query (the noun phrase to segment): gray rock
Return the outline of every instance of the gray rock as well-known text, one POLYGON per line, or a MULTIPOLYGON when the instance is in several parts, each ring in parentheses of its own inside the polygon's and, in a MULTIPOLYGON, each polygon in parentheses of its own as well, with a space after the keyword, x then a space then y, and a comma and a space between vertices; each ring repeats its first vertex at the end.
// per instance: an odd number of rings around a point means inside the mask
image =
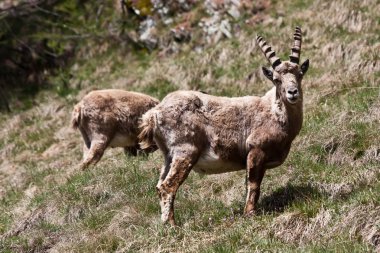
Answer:
POLYGON ((150 50, 157 48, 158 44, 158 39, 156 27, 155 28, 156 24, 154 20, 150 18, 147 19, 140 23, 139 34, 139 41, 144 44, 144 46, 148 48, 150 50))

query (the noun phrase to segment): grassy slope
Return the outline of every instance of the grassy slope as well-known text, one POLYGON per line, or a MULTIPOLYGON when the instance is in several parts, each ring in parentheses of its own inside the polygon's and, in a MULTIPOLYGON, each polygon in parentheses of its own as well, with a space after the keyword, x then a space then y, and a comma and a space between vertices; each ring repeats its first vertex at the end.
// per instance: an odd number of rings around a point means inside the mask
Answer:
POLYGON ((379 113, 380 100, 379 81, 379 5, 376 0, 346 1, 279 1, 272 6, 283 12, 268 11, 275 20, 256 27, 245 27, 237 37, 207 49, 203 53, 185 52, 166 58, 140 53, 125 56, 119 49, 103 44, 101 49, 95 47, 93 51, 104 52, 79 62, 71 71, 75 78, 70 81, 72 86, 81 85, 82 91, 76 96, 70 94, 62 98, 50 92, 41 93, 34 108, 17 114, 0 116, 0 231, 2 235, 0 251, 11 252, 41 251, 110 252, 158 251, 169 252, 294 251, 334 251, 351 252, 380 250, 380 179, 379 164, 380 160, 379 113), (253 44, 253 34, 260 30, 282 56, 286 56, 290 49, 292 28, 299 23, 305 31, 302 59, 311 59, 311 69, 304 81, 305 103, 305 117, 302 132, 296 140, 285 164, 268 172, 264 180, 258 215, 252 218, 242 217, 245 194, 245 172, 206 176, 192 173, 181 188, 176 201, 176 215, 181 227, 174 229, 162 225, 159 220, 159 207, 155 186, 162 159, 159 151, 148 157, 131 158, 124 156, 120 150, 108 150, 100 163, 84 173, 75 168, 81 158, 81 142, 79 134, 68 128, 70 112, 75 101, 92 88, 116 87, 146 92, 161 98, 170 90, 196 88, 204 90, 212 94, 233 96, 249 94, 262 94, 272 86, 263 79, 258 67, 266 61, 253 44), (247 81, 247 76, 252 73, 251 81, 247 81))

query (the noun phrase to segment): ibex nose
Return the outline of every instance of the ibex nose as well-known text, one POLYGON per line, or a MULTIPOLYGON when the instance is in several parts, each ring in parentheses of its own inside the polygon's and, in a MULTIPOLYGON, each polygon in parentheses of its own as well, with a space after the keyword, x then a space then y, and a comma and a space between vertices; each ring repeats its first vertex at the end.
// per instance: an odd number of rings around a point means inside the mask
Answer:
POLYGON ((297 96, 298 94, 298 89, 296 88, 291 88, 287 90, 288 93, 293 96, 297 96))

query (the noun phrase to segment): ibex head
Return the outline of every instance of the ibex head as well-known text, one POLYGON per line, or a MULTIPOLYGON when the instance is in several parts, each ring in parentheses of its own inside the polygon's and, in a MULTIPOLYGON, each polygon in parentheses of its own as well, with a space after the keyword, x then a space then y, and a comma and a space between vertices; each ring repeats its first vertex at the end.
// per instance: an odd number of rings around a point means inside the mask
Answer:
POLYGON ((257 36, 256 41, 266 58, 270 63, 274 71, 273 72, 266 67, 262 67, 263 72, 266 77, 271 80, 276 87, 277 98, 282 99, 284 103, 292 105, 302 102, 302 91, 301 84, 303 76, 307 71, 309 66, 309 62, 308 58, 302 65, 299 65, 302 39, 302 33, 300 28, 296 27, 294 35, 294 44, 291 50, 290 60, 282 62, 276 55, 276 54, 261 36, 257 36))

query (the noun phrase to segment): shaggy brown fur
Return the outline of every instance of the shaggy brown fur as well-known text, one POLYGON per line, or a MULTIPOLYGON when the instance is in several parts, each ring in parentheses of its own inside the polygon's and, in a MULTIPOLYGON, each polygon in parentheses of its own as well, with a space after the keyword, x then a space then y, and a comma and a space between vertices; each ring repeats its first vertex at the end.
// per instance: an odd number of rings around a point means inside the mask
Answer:
MULTIPOLYGON (((139 149, 137 137, 139 133, 138 125, 141 117, 144 113, 159 103, 158 100, 147 95, 139 93, 121 90, 111 89, 109 90, 101 90, 93 91, 86 95, 74 108, 72 115, 72 119, 71 123, 73 128, 80 130, 84 141, 84 159, 81 165, 82 169, 86 168, 91 164, 96 164, 101 158, 105 150, 108 146, 113 147, 124 147, 126 153, 136 155, 139 149)), ((156 150, 153 144, 149 152, 156 150)))
MULTIPOLYGON (((248 215, 252 214, 260 194, 260 185, 266 169, 276 167, 283 163, 288 154, 293 140, 300 131, 303 121, 301 80, 307 70, 308 60, 301 66, 289 61, 283 62, 274 57, 274 53, 267 53, 276 60, 269 60, 276 64, 274 73, 264 67, 264 74, 276 85, 262 97, 250 96, 237 98, 217 97, 194 91, 177 91, 166 96, 161 103, 143 115, 142 130, 139 136, 141 147, 147 148, 156 143, 165 156, 165 164, 162 168, 157 188, 159 195, 162 214, 161 218, 163 222, 169 222, 174 225, 174 200, 177 190, 192 169, 198 172, 209 174, 229 172, 246 168, 248 172, 248 191, 245 212, 248 215)), ((265 45, 265 41, 261 37, 260 42, 265 45)))

